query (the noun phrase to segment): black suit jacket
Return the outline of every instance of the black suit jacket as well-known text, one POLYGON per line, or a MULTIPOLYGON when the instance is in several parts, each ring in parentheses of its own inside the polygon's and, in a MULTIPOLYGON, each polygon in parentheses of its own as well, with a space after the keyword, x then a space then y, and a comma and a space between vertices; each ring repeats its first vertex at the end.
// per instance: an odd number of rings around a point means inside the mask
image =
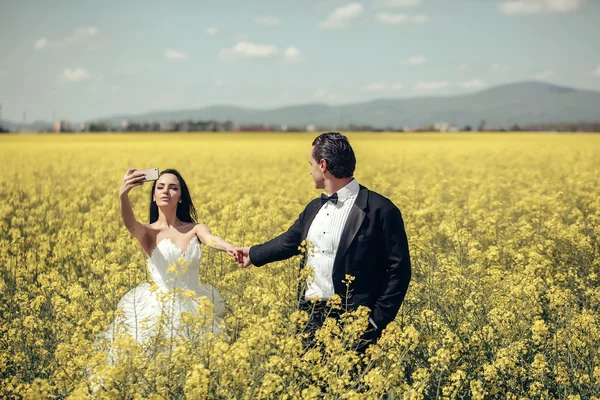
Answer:
MULTIPOLYGON (((383 330, 395 317, 404 298, 411 278, 411 268, 408 244, 401 212, 389 199, 360 185, 360 190, 343 230, 333 267, 333 281, 335 293, 348 300, 348 309, 354 309, 361 305, 369 307, 371 311, 371 316, 379 331, 383 330), (346 274, 354 276, 349 293, 344 282, 346 274)), ((299 246, 306 238, 312 222, 322 205, 321 199, 317 198, 310 202, 288 231, 265 243, 250 247, 250 260, 255 266, 259 266, 288 258, 300 254, 299 246)))

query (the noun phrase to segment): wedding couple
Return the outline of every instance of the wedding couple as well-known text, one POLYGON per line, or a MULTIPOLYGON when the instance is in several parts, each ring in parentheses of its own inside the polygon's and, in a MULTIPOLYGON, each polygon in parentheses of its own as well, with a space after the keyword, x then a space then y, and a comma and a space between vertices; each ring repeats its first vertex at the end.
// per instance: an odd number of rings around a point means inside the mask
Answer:
MULTIPOLYGON (((353 177, 356 163, 355 154, 346 136, 336 132, 328 132, 320 135, 313 141, 309 156, 310 172, 316 188, 327 192, 309 203, 287 232, 263 244, 243 248, 237 247, 212 233, 205 225, 196 223, 196 213, 186 183, 176 170, 164 170, 153 184, 150 201, 150 221, 147 225, 136 220, 128 199, 128 193, 134 187, 142 185, 144 176, 132 169, 127 171, 120 190, 121 210, 125 226, 140 243, 148 258, 148 266, 154 283, 163 291, 184 288, 194 291, 197 296, 206 296, 214 303, 216 317, 222 316, 225 308, 222 298, 212 286, 199 284, 199 267, 202 254, 200 243, 228 253, 243 267, 258 266, 299 255, 303 240, 310 244, 311 250, 303 256, 302 264, 314 268, 314 277, 300 293, 300 308, 309 311, 310 319, 306 330, 310 333, 322 326, 326 316, 332 315, 326 300, 337 294, 341 296, 349 309, 365 306, 370 309, 369 327, 364 335, 364 348, 378 339, 385 327, 394 319, 406 293, 411 277, 411 268, 407 239, 400 211, 389 199, 360 185, 353 177), (173 275, 173 264, 179 264, 183 259, 186 266, 173 275), (349 292, 345 281, 346 275, 354 276, 349 292)), ((161 305, 148 283, 142 283, 123 297, 119 303, 128 332, 143 343, 149 336, 141 327, 138 321, 160 313, 161 305)), ((197 312, 195 300, 181 298, 170 308, 176 325, 179 320, 179 314, 184 311, 197 312)))

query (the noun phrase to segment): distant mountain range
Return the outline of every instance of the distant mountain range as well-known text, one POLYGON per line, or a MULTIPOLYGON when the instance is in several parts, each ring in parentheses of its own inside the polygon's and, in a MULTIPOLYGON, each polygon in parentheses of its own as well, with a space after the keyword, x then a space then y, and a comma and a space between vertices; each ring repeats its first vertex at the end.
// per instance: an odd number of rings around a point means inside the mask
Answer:
MULTIPOLYGON (((220 105, 187 110, 156 111, 135 115, 119 115, 96 119, 96 121, 109 121, 118 126, 122 121, 227 120, 231 120, 238 124, 273 124, 293 126, 303 126, 309 124, 324 127, 346 126, 350 124, 370 125, 377 128, 413 126, 423 126, 437 122, 447 122, 460 128, 468 124, 476 126, 484 119, 488 128, 507 128, 515 124, 574 122, 600 122, 600 92, 563 87, 545 83, 530 81, 503 85, 465 95, 393 99, 387 98, 358 103, 334 106, 323 104, 308 104, 269 109, 257 109, 220 105)), ((44 122, 35 122, 28 129, 47 129, 51 124, 44 122)), ((11 131, 21 125, 3 122, 11 131)))

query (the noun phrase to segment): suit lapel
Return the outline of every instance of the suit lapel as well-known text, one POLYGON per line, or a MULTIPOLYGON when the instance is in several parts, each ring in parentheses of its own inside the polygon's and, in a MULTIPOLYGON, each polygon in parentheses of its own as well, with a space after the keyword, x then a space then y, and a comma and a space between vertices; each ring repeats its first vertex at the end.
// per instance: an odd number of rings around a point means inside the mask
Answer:
POLYGON ((335 276, 335 272, 349 247, 355 237, 361 226, 366 214, 365 212, 367 205, 368 193, 368 189, 361 185, 360 190, 343 229, 333 266, 333 273, 335 276))
MULTIPOLYGON (((315 202, 315 204, 307 208, 304 219, 302 229, 302 235, 301 240, 304 241, 307 237, 309 229, 313 221, 321 207, 323 203, 319 202, 315 202)), ((305 252, 300 262, 300 270, 304 267, 306 261, 307 253, 305 252)))
POLYGON ((314 206, 310 207, 307 211, 304 222, 303 221, 302 234, 302 240, 305 240, 307 237, 309 229, 313 221, 316 216, 322 205, 322 203, 320 202, 315 202, 314 206))

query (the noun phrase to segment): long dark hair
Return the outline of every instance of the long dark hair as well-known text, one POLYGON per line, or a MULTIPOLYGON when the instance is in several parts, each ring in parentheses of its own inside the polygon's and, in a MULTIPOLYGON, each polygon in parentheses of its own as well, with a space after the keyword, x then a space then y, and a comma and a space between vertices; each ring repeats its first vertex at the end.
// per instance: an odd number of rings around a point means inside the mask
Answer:
MULTIPOLYGON (((184 180, 178 171, 174 169, 166 169, 160 172, 159 177, 167 173, 175 175, 180 182, 181 196, 180 195, 181 202, 177 206, 176 215, 179 220, 183 222, 196 223, 197 218, 197 214, 194 206, 187 186, 184 180)), ((157 180, 153 182, 152 189, 150 193, 150 203, 149 222, 152 223, 158 220, 159 212, 158 207, 155 201, 153 201, 153 196, 157 182, 157 180)))

